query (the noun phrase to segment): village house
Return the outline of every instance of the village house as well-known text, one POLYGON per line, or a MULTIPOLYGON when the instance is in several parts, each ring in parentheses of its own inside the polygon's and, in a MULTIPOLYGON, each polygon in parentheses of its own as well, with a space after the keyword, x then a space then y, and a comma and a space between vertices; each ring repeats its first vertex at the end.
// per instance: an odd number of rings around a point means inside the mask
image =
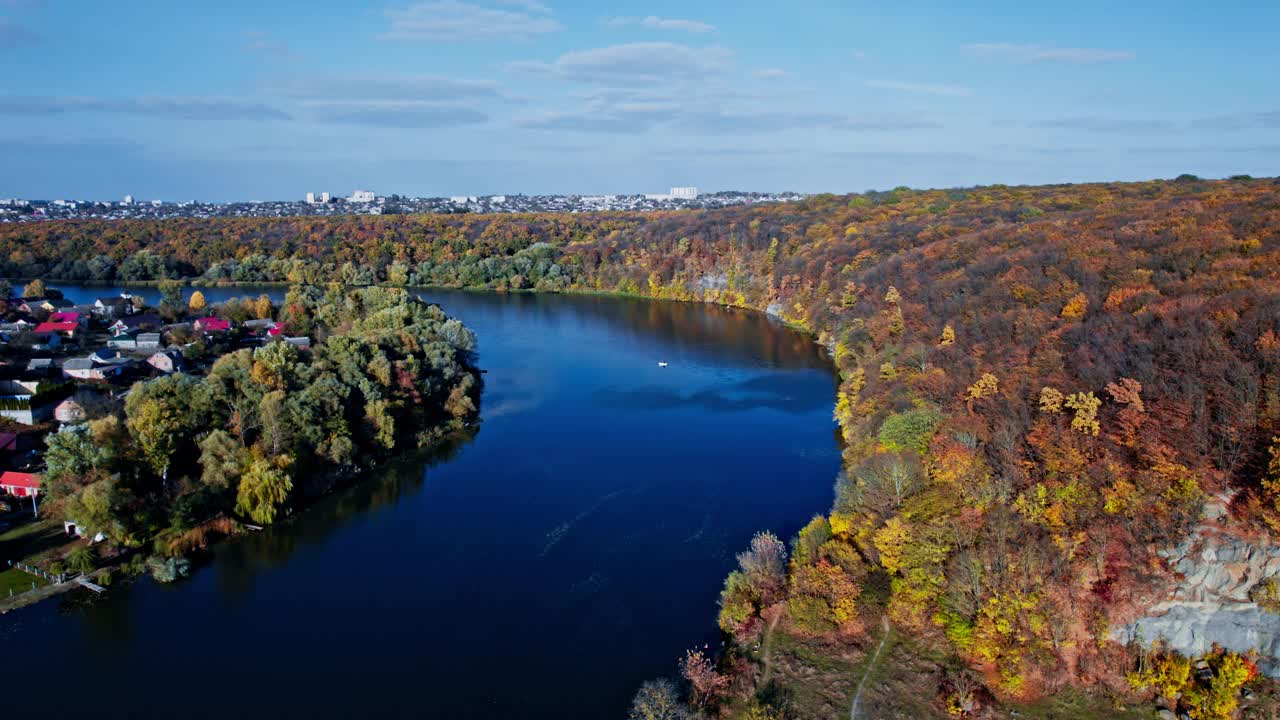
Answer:
POLYGON ((46 321, 53 323, 74 323, 83 328, 87 327, 88 323, 88 318, 83 313, 72 311, 51 312, 46 321))
POLYGON ((34 496, 40 492, 40 479, 38 475, 5 470, 0 476, 0 489, 9 494, 18 497, 34 496))
POLYGON ((32 374, 48 376, 54 374, 55 371, 59 370, 58 364, 51 358, 36 358, 30 360, 27 365, 27 371, 32 374))
POLYGON ((153 332, 144 332, 136 334, 136 348, 140 350, 145 349, 153 349, 161 347, 161 333, 153 332))
POLYGON ((55 420, 66 425, 74 425, 84 422, 90 415, 93 408, 102 406, 106 398, 100 393, 89 389, 81 388, 73 395, 55 406, 54 413, 55 420))
POLYGON ((96 363, 103 364, 108 364, 122 356, 119 350, 107 348, 101 348, 89 354, 89 358, 96 363))
POLYGON ((65 361, 62 367, 63 375, 67 377, 86 380, 104 380, 121 375, 131 361, 126 360, 118 364, 105 364, 97 363, 91 358, 72 358, 65 361))
POLYGON ((40 311, 49 312, 57 312, 64 308, 72 306, 70 301, 63 299, 32 298, 23 300, 18 309, 23 312, 30 314, 40 311))
POLYGON ((185 371, 186 367, 185 359, 180 352, 173 350, 164 350, 154 354, 148 358, 147 363, 161 372, 168 374, 185 371))
POLYGON ((73 339, 80 328, 77 322, 57 322, 47 321, 39 324, 35 327, 35 333, 57 333, 68 339, 73 339))
POLYGON ((231 325, 230 321, 212 316, 198 319, 194 323, 194 328, 196 332, 208 334, 218 332, 225 332, 231 330, 231 325))
POLYGON ((132 296, 123 292, 120 296, 116 297, 97 298, 94 303, 94 312, 99 315, 105 318, 114 318, 120 316, 132 314, 134 311, 133 300, 132 296))
POLYGON ((35 324, 23 318, 20 318, 12 322, 8 322, 0 323, 0 333, 15 334, 21 333, 33 328, 35 324))
POLYGON ((63 401, 56 406, 54 410, 54 416, 55 420, 61 423, 71 425, 77 424, 83 422, 87 419, 87 413, 83 405, 74 396, 63 401))
POLYGON ((154 313, 141 313, 120 318, 107 328, 114 335, 122 335, 130 332, 147 329, 157 329, 163 326, 163 320, 154 313))
POLYGON ((39 380, 8 379, 0 381, 0 417, 4 417, 25 425, 33 425, 46 419, 51 413, 52 408, 48 406, 40 407, 34 406, 36 393, 40 384, 39 380))
MULTIPOLYGON (((89 357, 96 365, 121 367, 126 369, 136 364, 135 360, 121 354, 118 349, 104 348, 94 352, 89 357)), ((143 337, 140 333, 138 337, 143 337)))

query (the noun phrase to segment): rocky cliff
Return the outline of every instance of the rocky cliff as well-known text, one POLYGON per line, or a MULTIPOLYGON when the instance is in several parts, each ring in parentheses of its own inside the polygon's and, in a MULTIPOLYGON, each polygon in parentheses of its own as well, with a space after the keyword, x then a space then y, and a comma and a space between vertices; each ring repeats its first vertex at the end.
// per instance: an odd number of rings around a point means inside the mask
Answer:
POLYGON ((1206 522, 1200 525, 1180 545, 1160 551, 1173 575, 1171 590, 1163 599, 1150 607, 1145 616, 1113 632, 1113 639, 1123 642, 1138 640, 1147 644, 1160 640, 1183 655, 1198 656, 1208 652, 1214 644, 1236 652, 1259 651, 1259 668, 1272 678, 1280 678, 1280 615, 1263 608, 1251 600, 1260 584, 1270 578, 1280 579, 1280 546, 1265 538, 1248 540, 1225 523, 1225 502, 1218 499, 1206 506, 1206 522))

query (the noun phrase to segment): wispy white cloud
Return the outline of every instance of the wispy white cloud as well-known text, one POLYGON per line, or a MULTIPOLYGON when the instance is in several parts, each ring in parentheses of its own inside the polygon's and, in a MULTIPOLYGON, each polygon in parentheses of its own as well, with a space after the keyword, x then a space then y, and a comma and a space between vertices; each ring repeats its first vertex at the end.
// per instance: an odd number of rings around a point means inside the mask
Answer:
POLYGON ((0 96, 0 114, 15 115, 47 115, 73 113, 108 113, 158 116, 192 120, 288 120, 289 115, 273 107, 259 102, 236 98, 155 96, 149 97, 111 98, 76 96, 9 96, 0 96))
POLYGON ((672 31, 695 33, 707 33, 716 31, 716 26, 704 22, 686 19, 666 18, 651 15, 644 17, 618 17, 608 18, 603 22, 607 25, 618 27, 629 26, 638 26, 649 30, 672 31))
POLYGON ((1075 130, 1096 133, 1139 133, 1170 132, 1176 129, 1173 123, 1165 120, 1137 119, 1088 116, 1078 116, 1037 121, 1030 124, 1032 128, 1075 130))
POLYGON ((489 115, 478 109, 463 104, 406 100, 397 101, 385 100, 344 100, 340 101, 305 101, 301 106, 321 122, 370 126, 385 128, 405 128, 418 129, 449 127, 483 123, 489 120, 489 115))
POLYGON ((971 89, 963 86, 947 84, 928 84, 880 80, 866 80, 865 85, 872 88, 892 90, 918 94, 959 97, 972 95, 971 89))
POLYGON ((1189 123, 1189 127, 1196 130, 1227 131, 1232 131, 1248 129, 1261 124, 1261 118, 1257 116, 1238 114, 1227 114, 1195 119, 1189 123))
POLYGON ((434 101, 485 100, 515 100, 501 91, 497 83, 484 80, 473 80, 426 74, 362 73, 304 77, 296 79, 277 91, 292 98, 313 100, 342 99, 434 101))
POLYGON ((530 73, 573 81, 598 84, 627 84, 681 81, 704 78, 723 71, 732 57, 732 51, 717 46, 700 48, 666 42, 624 44, 601 48, 567 53, 550 63, 535 61, 520 61, 506 64, 508 70, 530 73))
POLYGON ((244 33, 242 48, 248 52, 284 58, 297 55, 287 44, 267 33, 259 31, 249 31, 244 33))
POLYGON ((550 113, 525 120, 519 124, 524 128, 585 132, 642 133, 659 128, 669 128, 683 132, 710 135, 743 135, 817 129, 851 132, 881 133, 940 128, 938 123, 912 116, 872 115, 852 115, 840 113, 795 111, 766 111, 695 106, 655 98, 647 101, 612 102, 594 101, 581 111, 564 113, 550 113))
POLYGON ((497 0, 498 4, 517 7, 529 12, 540 13, 550 13, 552 9, 537 0, 497 0))
POLYGON ((755 71, 755 76, 764 79, 784 79, 789 77, 789 73, 783 69, 777 68, 766 68, 755 71))
POLYGON ((1132 51, 1091 48, 1057 48, 1038 45, 1003 42, 999 43, 976 43, 963 46, 965 50, 978 55, 1004 58, 1020 62, 1056 62, 1074 64, 1091 64, 1134 60, 1137 54, 1132 51))
POLYGON ((480 39, 528 39, 536 36, 561 30, 563 26, 546 15, 546 8, 539 3, 519 3, 524 9, 520 11, 507 10, 481 6, 456 0, 434 0, 415 4, 405 8, 391 9, 384 12, 391 22, 390 28, 379 37, 390 40, 450 41, 480 39))

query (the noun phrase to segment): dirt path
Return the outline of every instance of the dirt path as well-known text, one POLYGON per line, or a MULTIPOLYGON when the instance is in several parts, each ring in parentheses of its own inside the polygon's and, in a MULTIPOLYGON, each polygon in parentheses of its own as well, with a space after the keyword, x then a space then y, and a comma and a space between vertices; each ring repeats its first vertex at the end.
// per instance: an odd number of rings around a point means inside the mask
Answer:
POLYGON ((760 687, 764 687, 770 680, 772 671, 771 662, 771 650, 774 633, 777 624, 782 614, 781 612, 775 612, 766 629, 762 646, 762 662, 764 669, 760 683, 760 687))
POLYGON ((882 617, 882 627, 883 631, 882 638, 875 652, 871 658, 858 685, 856 693, 851 707, 850 716, 850 720, 857 720, 859 712, 864 686, 867 679, 874 668, 880 654, 888 638, 890 630, 890 626, 887 617, 882 617))

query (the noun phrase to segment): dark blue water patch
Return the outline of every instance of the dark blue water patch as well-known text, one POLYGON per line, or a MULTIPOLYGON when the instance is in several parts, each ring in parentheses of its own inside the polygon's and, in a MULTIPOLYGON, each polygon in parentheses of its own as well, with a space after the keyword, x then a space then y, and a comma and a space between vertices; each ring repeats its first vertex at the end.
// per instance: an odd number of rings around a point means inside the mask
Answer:
MULTIPOLYGON (((0 616, 0 649, 28 666, 51 669, 24 679, 24 690, 6 700, 13 712, 48 710, 64 693, 73 667, 76 698, 94 697, 98 717, 224 717, 228 714, 335 717, 406 714, 434 717, 501 718, 622 717, 637 686, 645 679, 673 675, 684 648, 720 641, 715 628, 716 600, 724 577, 756 529, 791 537, 808 518, 827 507, 840 459, 832 430, 833 377, 811 340, 750 313, 703 306, 599 297, 504 295, 427 290, 423 295, 476 330, 486 381, 479 431, 439 458, 412 455, 276 527, 222 544, 190 580, 168 587, 145 581, 116 587, 96 602, 74 596, 0 616)), ((222 288, 237 294, 257 294, 253 288, 222 288)))

